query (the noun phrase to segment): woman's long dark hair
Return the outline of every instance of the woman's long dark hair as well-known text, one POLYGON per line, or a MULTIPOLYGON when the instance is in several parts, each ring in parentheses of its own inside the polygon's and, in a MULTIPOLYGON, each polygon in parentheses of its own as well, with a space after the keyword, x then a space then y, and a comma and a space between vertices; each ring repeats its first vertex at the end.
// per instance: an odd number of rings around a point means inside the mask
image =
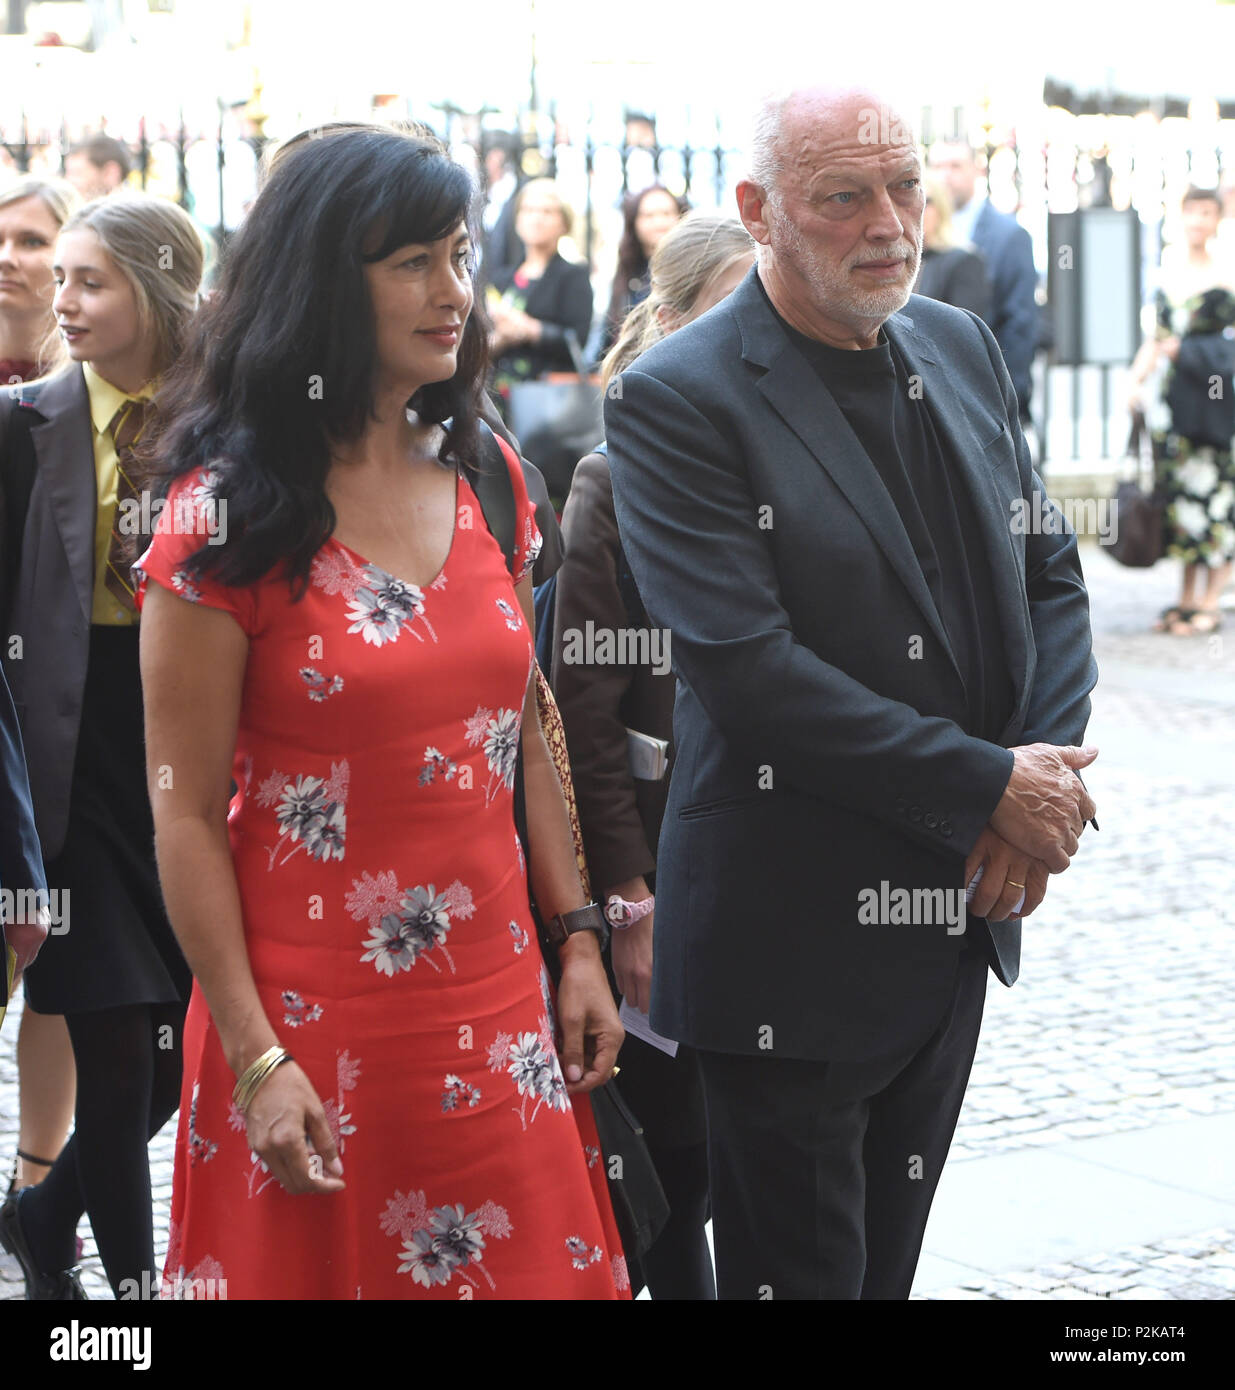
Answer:
MULTIPOLYGON (((438 241, 467 219, 474 193, 471 177, 433 141, 374 126, 334 129, 317 138, 300 137, 273 162, 267 182, 228 247, 218 291, 200 312, 185 350, 159 392, 158 431, 151 448, 158 493, 163 496, 176 478, 206 466, 219 476, 214 492, 227 500, 227 544, 200 547, 188 563, 228 585, 252 584, 282 562, 296 598, 305 591, 313 558, 332 532, 337 518, 324 490, 333 447, 358 439, 375 412, 376 324, 363 268, 405 245, 438 241)), ((439 458, 447 466, 478 457, 477 414, 487 366, 487 334, 475 308, 464 327, 454 377, 424 386, 408 403, 424 421, 449 422, 439 458)))
POLYGON ((690 210, 689 203, 662 185, 653 184, 636 193, 629 194, 623 204, 624 228, 618 247, 617 260, 608 312, 610 332, 614 337, 618 332, 627 309, 631 281, 646 277, 649 271, 649 258, 643 250, 636 231, 636 220, 643 201, 650 193, 664 193, 676 202, 682 216, 690 210))

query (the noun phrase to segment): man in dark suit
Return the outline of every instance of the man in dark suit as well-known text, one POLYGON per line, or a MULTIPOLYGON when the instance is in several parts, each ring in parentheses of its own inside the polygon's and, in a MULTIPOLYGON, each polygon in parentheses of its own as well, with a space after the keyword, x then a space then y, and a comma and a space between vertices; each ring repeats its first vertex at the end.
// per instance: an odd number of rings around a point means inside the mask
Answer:
POLYGON ((953 201, 953 231, 963 240, 969 241, 982 253, 991 279, 992 307, 989 323, 1002 352, 1018 398, 1020 420, 1028 422, 1032 388, 1032 362, 1038 344, 1040 315, 1036 299, 1037 279, 1031 238, 1014 217, 996 210, 986 197, 975 194, 978 169, 973 148, 964 141, 942 141, 931 147, 930 165, 946 182, 953 201))
POLYGON ((722 1298, 907 1298, 929 1210, 958 1114, 977 1042, 988 965, 1006 985, 1018 974, 1020 922, 1043 898, 1049 873, 1066 869, 1093 805, 1075 772, 1097 754, 1080 748, 1096 674, 1077 548, 1032 471, 1011 382, 992 334, 973 314, 910 295, 922 252, 920 158, 904 123, 872 92, 822 89, 767 101, 757 123, 752 174, 737 187, 740 217, 759 245, 759 264, 729 299, 640 357, 609 394, 605 413, 617 517, 634 576, 652 621, 668 629, 678 686, 674 725, 677 760, 660 843, 651 1025, 699 1050, 706 1092, 718 1289, 722 1298), (978 866, 984 871, 965 920, 962 897, 978 866))

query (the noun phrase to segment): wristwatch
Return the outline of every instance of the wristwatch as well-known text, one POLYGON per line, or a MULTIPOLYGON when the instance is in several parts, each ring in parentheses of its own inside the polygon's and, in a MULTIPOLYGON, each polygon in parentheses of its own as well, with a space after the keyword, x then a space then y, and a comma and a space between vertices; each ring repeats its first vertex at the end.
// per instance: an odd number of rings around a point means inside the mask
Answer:
POLYGON ((582 931, 592 931, 597 934, 602 951, 607 944, 609 934, 604 912, 597 903, 593 902, 582 907, 554 916, 545 922, 547 938, 554 948, 558 948, 572 935, 582 931))
POLYGON ((605 916, 612 929, 625 930, 654 910, 655 897, 651 895, 637 902, 625 900, 620 895, 614 894, 608 898, 605 909, 605 916))

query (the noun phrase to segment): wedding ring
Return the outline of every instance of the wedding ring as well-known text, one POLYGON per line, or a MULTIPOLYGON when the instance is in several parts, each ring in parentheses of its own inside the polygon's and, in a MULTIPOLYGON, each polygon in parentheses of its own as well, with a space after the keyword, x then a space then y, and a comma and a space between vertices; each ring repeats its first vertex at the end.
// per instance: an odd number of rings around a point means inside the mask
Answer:
POLYGON ((1023 889, 1027 886, 1023 883, 1020 883, 1010 880, 1005 880, 1005 885, 1023 889))

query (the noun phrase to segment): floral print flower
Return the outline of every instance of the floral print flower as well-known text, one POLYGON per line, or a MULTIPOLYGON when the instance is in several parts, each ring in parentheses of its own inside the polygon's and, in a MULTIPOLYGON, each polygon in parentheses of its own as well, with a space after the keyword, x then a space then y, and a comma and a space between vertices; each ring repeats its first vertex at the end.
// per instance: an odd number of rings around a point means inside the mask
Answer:
MULTIPOLYGON (((437 948, 454 974, 454 962, 445 944, 451 925, 449 905, 446 895, 437 893, 433 884, 403 890, 396 910, 387 913, 374 925, 370 920, 370 934, 364 943, 366 950, 360 960, 374 962, 378 971, 392 978, 396 971, 408 971, 422 956, 438 974, 441 967, 427 954, 437 948)), ((349 905, 354 918, 361 913, 349 905)))
POLYGON ((386 871, 374 876, 365 871, 360 880, 353 880, 353 887, 345 896, 345 907, 354 920, 367 920, 371 927, 375 927, 382 918, 396 908, 401 894, 396 875, 393 871, 386 871))
POLYGON ((492 709, 478 707, 475 713, 464 720, 466 743, 473 747, 482 744, 490 774, 486 790, 486 806, 490 803, 499 786, 504 785, 507 790, 513 790, 515 771, 518 753, 521 716, 519 711, 514 709, 492 709))
POLYGON ((429 1230, 418 1230, 403 1244, 398 1272, 411 1274, 414 1280, 427 1288, 449 1282, 460 1262, 449 1249, 437 1249, 437 1243, 429 1230))
POLYGON ((465 740, 470 747, 478 746, 483 740, 490 721, 493 716, 493 712, 490 708, 478 707, 474 714, 464 720, 465 728, 465 740))
POLYGON ((305 1024, 318 1021, 322 1017, 323 1011, 321 1004, 315 1004, 310 1007, 306 1005, 304 999, 298 992, 289 989, 282 991, 281 998, 284 1009, 284 1023, 291 1027, 299 1027, 305 1024))
POLYGON ((422 787, 434 781, 440 772, 446 782, 453 780, 457 771, 456 761, 448 758, 435 747, 430 746, 425 749, 424 764, 419 774, 418 783, 422 787))
POLYGON ((542 1017, 540 1033, 522 1032, 516 1037, 501 1031, 487 1050, 489 1071, 498 1072, 504 1070, 509 1074, 521 1099, 520 1105, 515 1108, 525 1131, 543 1107, 566 1114, 570 1107, 565 1081, 546 1018, 542 1017), (529 1101, 535 1101, 530 1115, 526 1112, 529 1101))
POLYGON ((310 700, 319 703, 325 702, 331 694, 341 692, 344 686, 343 678, 337 675, 329 679, 315 668, 303 666, 298 673, 309 687, 307 694, 310 700))
POLYGON ((196 1128, 198 1100, 200 1084, 195 1081, 192 1094, 189 1117, 188 1134, 188 1147, 191 1166, 200 1162, 208 1162, 217 1153, 218 1145, 198 1134, 196 1128))
POLYGON ((522 617, 504 598, 495 600, 496 606, 504 618, 506 627, 512 631, 519 631, 524 625, 522 617))
POLYGON ((513 1229, 506 1209, 488 1200, 471 1213, 463 1203, 441 1205, 430 1211, 423 1192, 404 1193, 396 1191, 380 1221, 383 1232, 402 1241, 397 1272, 410 1274, 414 1281, 430 1288, 447 1284, 456 1276, 473 1287, 478 1287, 477 1273, 484 1278, 490 1288, 495 1288, 495 1282, 482 1263, 487 1239, 509 1239, 513 1229))
POLYGON ((323 1103, 326 1120, 339 1153, 345 1152, 346 1138, 356 1132, 356 1126, 351 1123, 351 1115, 344 1109, 346 1093, 356 1089, 361 1068, 359 1060, 351 1057, 349 1049, 336 1054, 336 1095, 323 1103))
MULTIPOLYGON (((306 850, 310 857, 320 861, 343 860, 345 856, 346 824, 345 804, 349 766, 345 760, 333 766, 330 780, 315 776, 301 775, 284 782, 275 813, 281 832, 277 845, 268 848, 271 870, 275 867, 277 854, 288 844, 292 846, 278 863, 283 864, 300 849, 306 850)), ((259 805, 269 805, 275 794, 275 773, 262 783, 257 799, 259 805)))
POLYGON ((326 594, 332 596, 340 594, 350 601, 360 586, 362 576, 358 568, 346 553, 341 548, 328 546, 322 548, 314 558, 311 569, 310 581, 312 585, 322 588, 326 594))
POLYGON ((453 1111, 465 1100, 469 1108, 475 1108, 483 1097, 479 1088, 465 1081, 455 1074, 447 1074, 444 1080, 444 1087, 440 1103, 443 1112, 453 1111))
POLYGON ((418 621, 422 622, 433 641, 437 641, 436 633, 425 616, 424 592, 418 586, 406 583, 373 565, 366 565, 363 570, 362 581, 351 595, 347 617, 350 621, 349 634, 360 633, 366 642, 379 647, 387 643, 396 641, 402 632, 409 632, 420 642, 423 638, 413 625, 418 621))
POLYGON ((201 603, 201 592, 193 582, 193 576, 186 569, 178 569, 172 574, 171 581, 177 593, 186 600, 195 603, 201 603))
POLYGON ((589 1265, 602 1259, 604 1252, 599 1245, 589 1246, 581 1236, 576 1235, 566 1238, 565 1244, 572 1258, 572 1266, 577 1270, 586 1270, 589 1265))

